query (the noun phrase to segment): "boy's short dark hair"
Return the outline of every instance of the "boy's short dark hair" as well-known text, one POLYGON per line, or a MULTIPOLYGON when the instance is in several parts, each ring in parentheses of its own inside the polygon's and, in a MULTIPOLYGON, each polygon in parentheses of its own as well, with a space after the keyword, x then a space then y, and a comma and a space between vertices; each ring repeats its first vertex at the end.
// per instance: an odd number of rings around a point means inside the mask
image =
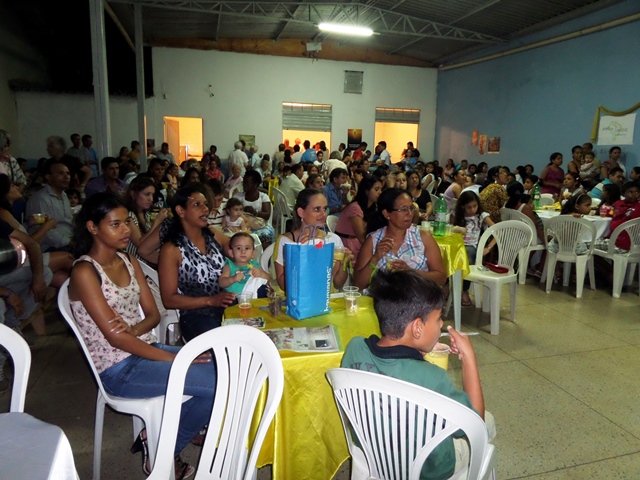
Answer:
POLYGON ((229 248, 232 248, 234 245, 236 240, 240 238, 247 238, 251 240, 251 244, 255 249, 255 241, 253 237, 249 233, 245 232, 236 232, 230 239, 229 244, 229 248))
POLYGON ((636 189, 640 188, 638 183, 634 181, 629 181, 625 183, 624 183, 621 189, 621 192, 623 196, 628 190, 632 188, 636 188, 636 189))
POLYGON ((341 175, 344 174, 344 175, 348 175, 348 171, 344 168, 338 167, 339 168, 335 168, 331 171, 329 180, 332 182, 341 175))
POLYGON ((433 281, 423 278, 416 271, 406 270, 404 271, 377 272, 369 289, 370 294, 373 298, 374 308, 379 322, 382 335, 396 339, 402 337, 407 325, 417 318, 423 318, 432 311, 443 308, 443 293, 441 288, 433 281))

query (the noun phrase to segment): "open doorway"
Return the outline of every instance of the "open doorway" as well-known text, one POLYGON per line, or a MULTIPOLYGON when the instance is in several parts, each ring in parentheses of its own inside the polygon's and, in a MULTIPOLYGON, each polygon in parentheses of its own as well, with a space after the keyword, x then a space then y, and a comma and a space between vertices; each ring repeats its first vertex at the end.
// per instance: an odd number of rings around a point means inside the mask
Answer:
POLYGON ((415 147, 419 149, 418 140, 418 124, 393 123, 387 122, 375 122, 375 144, 383 140, 387 143, 387 151, 390 153, 392 162, 395 163, 400 162, 402 153, 406 147, 407 142, 412 141, 415 147))
POLYGON ((309 140, 312 148, 317 143, 324 140, 329 150, 331 147, 331 132, 302 130, 283 130, 282 135, 282 143, 292 148, 295 144, 299 144, 301 151, 304 151, 303 143, 305 140, 309 140))
POLYGON ((203 118, 164 116, 164 141, 169 144, 169 150, 179 164, 189 158, 195 158, 200 159, 203 155, 203 118))

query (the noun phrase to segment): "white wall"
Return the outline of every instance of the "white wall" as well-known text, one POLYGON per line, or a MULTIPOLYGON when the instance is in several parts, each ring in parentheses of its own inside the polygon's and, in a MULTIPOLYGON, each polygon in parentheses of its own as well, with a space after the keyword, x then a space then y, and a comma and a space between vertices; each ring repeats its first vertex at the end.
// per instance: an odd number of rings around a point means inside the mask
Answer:
POLYGON ((374 139, 375 107, 417 108, 421 110, 419 137, 420 150, 426 158, 431 158, 434 149, 437 73, 435 69, 304 59, 211 51, 164 48, 153 48, 153 58, 155 98, 148 102, 148 136, 156 139, 156 145, 162 136, 162 116, 203 117, 204 145, 217 144, 221 158, 228 154, 240 134, 254 134, 261 152, 272 154, 282 137, 282 102, 287 101, 331 104, 333 108, 332 151, 341 142, 346 142, 347 128, 363 128, 363 139, 372 146, 374 139), (344 70, 364 70, 363 95, 343 93, 344 70), (215 95, 211 98, 208 87, 209 83, 215 95))
MULTIPOLYGON (((46 156, 46 138, 51 135, 58 135, 63 137, 70 147, 69 135, 74 133, 95 135, 95 109, 92 95, 25 92, 17 92, 16 97, 18 116, 18 131, 23 141, 20 148, 11 148, 14 155, 30 159, 46 156)), ((131 141, 137 138, 137 119, 136 99, 128 97, 116 97, 112 96, 110 100, 112 145, 110 154, 117 156, 120 146, 129 146, 131 141)))
POLYGON ((46 84, 48 79, 44 60, 38 52, 28 44, 28 40, 21 32, 19 23, 10 10, 0 2, 0 128, 9 131, 12 136, 12 148, 14 152, 19 151, 25 142, 18 131, 18 116, 15 96, 9 87, 9 81, 16 79, 35 81, 46 84))

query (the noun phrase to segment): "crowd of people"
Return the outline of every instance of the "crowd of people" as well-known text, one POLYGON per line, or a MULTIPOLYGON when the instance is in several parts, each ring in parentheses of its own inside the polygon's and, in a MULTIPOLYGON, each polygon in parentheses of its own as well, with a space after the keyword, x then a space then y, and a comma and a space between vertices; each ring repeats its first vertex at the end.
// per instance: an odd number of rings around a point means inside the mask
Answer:
MULTIPOLYGON (((344 249, 345 256, 333 263, 333 287, 340 289, 348 279, 349 263, 354 285, 376 291, 394 278, 389 272, 413 272, 409 280, 421 285, 444 287, 447 279, 439 248, 431 234, 418 226, 434 214, 433 196, 443 197, 454 225, 462 232, 469 257, 473 261, 482 230, 500 220, 501 207, 517 209, 532 219, 540 242, 545 234, 531 200, 535 188, 564 202, 563 213, 577 215, 589 214, 596 199, 600 214, 613 216, 612 227, 640 215, 638 178, 640 167, 624 168, 619 147, 610 148, 608 160, 598 162, 589 143, 574 147, 566 174, 562 168, 563 154, 556 152, 538 176, 531 164, 514 168, 448 159, 442 167, 438 161, 424 162, 411 141, 395 163, 382 140, 371 153, 364 141, 351 151, 344 143, 330 153, 325 143, 279 144, 274 155, 260 154, 258 147, 236 142, 229 157, 221 161, 213 144, 201 159, 189 159, 178 164, 166 143, 147 157, 147 171, 140 173, 143 152, 137 140, 120 150, 117 157, 98 158, 89 135, 72 134, 70 149, 62 137, 50 136, 45 143, 49 156, 31 170, 11 154, 10 134, 0 129, 0 230, 4 237, 23 243, 30 261, 10 275, 0 277, 0 312, 3 322, 18 330, 30 322, 38 335, 47 333, 41 306, 47 300, 47 287, 58 288, 69 277, 71 306, 106 389, 119 396, 143 397, 160 394, 176 350, 157 343, 153 330, 160 320, 158 307, 179 310, 181 332, 185 342, 220 325, 222 313, 253 278, 265 280, 256 284, 256 296, 266 296, 270 278, 253 259, 257 238, 264 247, 276 242, 274 258, 276 277, 270 288, 286 289, 284 244, 327 242, 344 249), (278 186, 295 215, 285 234, 275 237, 271 188, 278 186), (140 260, 159 271, 161 305, 156 304, 140 266, 140 260), (339 216, 334 231, 327 231, 326 222, 328 214, 339 216)), ((210 357, 203 356, 189 374, 185 393, 192 396, 181 423, 176 450, 176 478, 188 478, 194 469, 180 459, 180 451, 190 442, 199 442, 213 399, 215 376, 210 357)), ((461 351, 473 358, 472 348, 456 336, 461 351)), ((441 299, 434 293, 430 301, 436 311, 441 307, 441 299)), ((463 305, 471 305, 466 282, 462 299, 463 305)), ((145 432, 141 432, 136 446, 144 452, 145 432)), ((383 344, 394 337, 383 330, 383 344)), ((492 242, 482 254, 491 255, 492 242)), ((143 470, 149 468, 143 455, 143 470)))

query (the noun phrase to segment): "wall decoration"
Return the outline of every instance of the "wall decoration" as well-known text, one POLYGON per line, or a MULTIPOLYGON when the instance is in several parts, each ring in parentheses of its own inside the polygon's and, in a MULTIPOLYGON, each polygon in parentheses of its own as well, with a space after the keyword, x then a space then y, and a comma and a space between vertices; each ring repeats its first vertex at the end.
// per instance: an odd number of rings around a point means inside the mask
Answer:
POLYGON ((471 140, 471 144, 477 146, 479 141, 479 133, 477 129, 475 129, 472 131, 471 140))
POLYGON ((478 153, 481 155, 485 155, 483 154, 487 153, 488 147, 488 136, 485 134, 481 134, 480 136, 479 134, 478 147, 478 153))
POLYGON ((605 114, 610 116, 621 117, 625 116, 634 112, 640 108, 640 103, 638 103, 625 110, 621 111, 615 111, 611 110, 606 107, 602 106, 598 106, 595 114, 591 132, 591 142, 598 142, 598 134, 600 130, 599 128, 601 119, 601 115, 605 114))
POLYGON ((492 154, 496 154, 500 153, 500 149, 501 137, 488 137, 487 153, 492 154))
POLYGON ((634 132, 636 113, 631 113, 623 116, 613 116, 607 115, 600 117, 598 132, 597 142, 599 146, 606 145, 633 145, 634 132))
POLYGON ((255 135, 241 134, 240 133, 238 137, 240 141, 244 141, 246 146, 246 148, 248 148, 255 145, 255 135))
POLYGON ((362 129, 348 129, 348 148, 352 150, 357 149, 362 141, 362 129))

